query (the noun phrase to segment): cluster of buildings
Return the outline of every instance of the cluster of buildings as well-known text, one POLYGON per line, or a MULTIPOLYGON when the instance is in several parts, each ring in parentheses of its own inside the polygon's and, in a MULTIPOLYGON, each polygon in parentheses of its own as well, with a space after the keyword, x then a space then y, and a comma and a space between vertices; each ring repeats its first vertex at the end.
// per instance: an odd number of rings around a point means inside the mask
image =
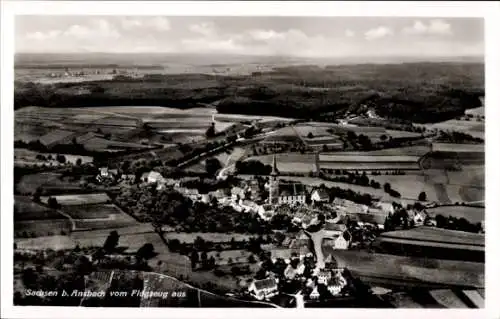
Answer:
POLYGON ((263 279, 255 280, 249 285, 248 290, 249 294, 259 300, 268 300, 281 292, 280 289, 289 290, 285 288, 288 284, 296 282, 294 291, 287 291, 292 294, 299 300, 303 301, 304 299, 313 300, 318 300, 323 292, 325 298, 330 298, 342 295, 346 292, 344 288, 349 284, 348 279, 344 274, 344 269, 336 267, 332 260, 331 256, 328 256, 326 266, 320 269, 316 267, 310 271, 306 271, 306 267, 307 259, 313 257, 309 256, 294 256, 287 260, 287 265, 282 276, 277 276, 274 272, 269 272, 267 278, 263 279))

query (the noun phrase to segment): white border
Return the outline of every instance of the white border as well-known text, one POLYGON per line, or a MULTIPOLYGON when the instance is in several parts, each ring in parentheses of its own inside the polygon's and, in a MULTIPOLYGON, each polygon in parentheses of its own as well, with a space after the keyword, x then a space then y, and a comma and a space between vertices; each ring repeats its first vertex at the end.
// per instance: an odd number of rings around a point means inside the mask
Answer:
POLYGON ((499 270, 498 245, 500 241, 500 222, 496 208, 500 206, 499 192, 496 187, 500 181, 500 169, 497 164, 500 156, 499 133, 500 126, 495 121, 500 118, 500 72, 498 34, 499 3, 493 2, 367 2, 236 2, 224 2, 192 1, 164 3, 160 2, 98 1, 94 2, 80 1, 69 2, 57 1, 1 1, 1 121, 1 237, 2 318, 137 318, 162 318, 166 316, 176 318, 204 317, 208 318, 248 316, 255 317, 263 315, 306 318, 310 317, 387 318, 402 317, 406 319, 448 315, 454 318, 500 318, 499 270), (13 178, 12 174, 13 160, 13 86, 14 16, 19 14, 86 15, 138 15, 193 16, 367 16, 444 17, 484 17, 486 31, 486 111, 487 115, 486 136, 486 235, 487 246, 486 269, 486 308, 482 310, 411 310, 309 309, 305 310, 289 309, 282 310, 246 309, 192 309, 188 310, 175 308, 161 309, 116 308, 112 309, 56 307, 12 307, 12 255, 13 223, 12 217, 13 197, 12 192, 13 178))

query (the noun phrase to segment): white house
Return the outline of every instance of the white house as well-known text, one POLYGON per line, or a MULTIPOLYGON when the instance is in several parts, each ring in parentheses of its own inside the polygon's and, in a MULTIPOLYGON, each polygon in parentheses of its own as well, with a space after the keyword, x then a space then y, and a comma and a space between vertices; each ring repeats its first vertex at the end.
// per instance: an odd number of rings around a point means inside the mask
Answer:
POLYGON ((317 286, 315 286, 309 296, 312 299, 317 299, 321 296, 320 295, 318 291, 317 286))
POLYGON ((162 175, 158 172, 154 171, 149 171, 151 172, 143 173, 141 177, 141 181, 149 184, 156 183, 163 183, 164 181, 164 179, 162 175))
POLYGON ((318 274, 317 275, 318 279, 318 283, 321 284, 327 285, 327 284, 330 280, 332 278, 332 274, 331 271, 327 270, 320 270, 318 274))
POLYGON ((311 196, 311 200, 315 203, 324 203, 329 202, 329 200, 330 198, 328 193, 323 189, 322 188, 314 190, 311 196))
POLYGON ((384 213, 389 214, 394 214, 395 212, 395 210, 393 204, 389 202, 378 202, 374 204, 374 207, 377 208, 381 209, 384 213))
POLYGON ((324 237, 325 239, 323 244, 326 245, 331 246, 335 249, 344 249, 342 250, 348 249, 351 239, 351 235, 347 229, 346 225, 342 224, 326 223, 324 229, 324 237))
POLYGON ((278 294, 278 288, 276 280, 271 278, 259 280, 254 280, 249 287, 248 290, 256 299, 262 300, 270 298, 278 294))

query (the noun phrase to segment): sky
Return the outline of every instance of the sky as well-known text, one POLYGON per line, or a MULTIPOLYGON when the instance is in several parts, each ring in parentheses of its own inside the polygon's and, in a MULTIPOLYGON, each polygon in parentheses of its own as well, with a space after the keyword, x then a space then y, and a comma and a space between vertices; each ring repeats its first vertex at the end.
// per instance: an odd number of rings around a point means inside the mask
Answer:
POLYGON ((482 19, 470 18, 334 17, 204 17, 130 16, 17 16, 15 22, 16 53, 76 53, 95 52, 118 53, 189 53, 212 54, 277 55, 303 57, 319 57, 372 56, 376 57, 407 56, 433 57, 478 56, 484 55, 484 24, 482 19))

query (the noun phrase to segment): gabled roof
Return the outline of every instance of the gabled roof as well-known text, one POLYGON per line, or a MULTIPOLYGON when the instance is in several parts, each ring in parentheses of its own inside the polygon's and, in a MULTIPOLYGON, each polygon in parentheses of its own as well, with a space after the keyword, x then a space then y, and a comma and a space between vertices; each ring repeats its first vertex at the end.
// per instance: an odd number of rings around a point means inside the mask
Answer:
POLYGON ((317 189, 313 192, 314 193, 312 194, 317 193, 321 201, 322 200, 327 200, 329 199, 329 195, 326 190, 322 188, 319 188, 317 189))
POLYGON ((273 287, 277 286, 277 284, 275 280, 271 278, 267 278, 267 279, 258 280, 254 281, 255 288, 258 290, 273 288, 273 287))

